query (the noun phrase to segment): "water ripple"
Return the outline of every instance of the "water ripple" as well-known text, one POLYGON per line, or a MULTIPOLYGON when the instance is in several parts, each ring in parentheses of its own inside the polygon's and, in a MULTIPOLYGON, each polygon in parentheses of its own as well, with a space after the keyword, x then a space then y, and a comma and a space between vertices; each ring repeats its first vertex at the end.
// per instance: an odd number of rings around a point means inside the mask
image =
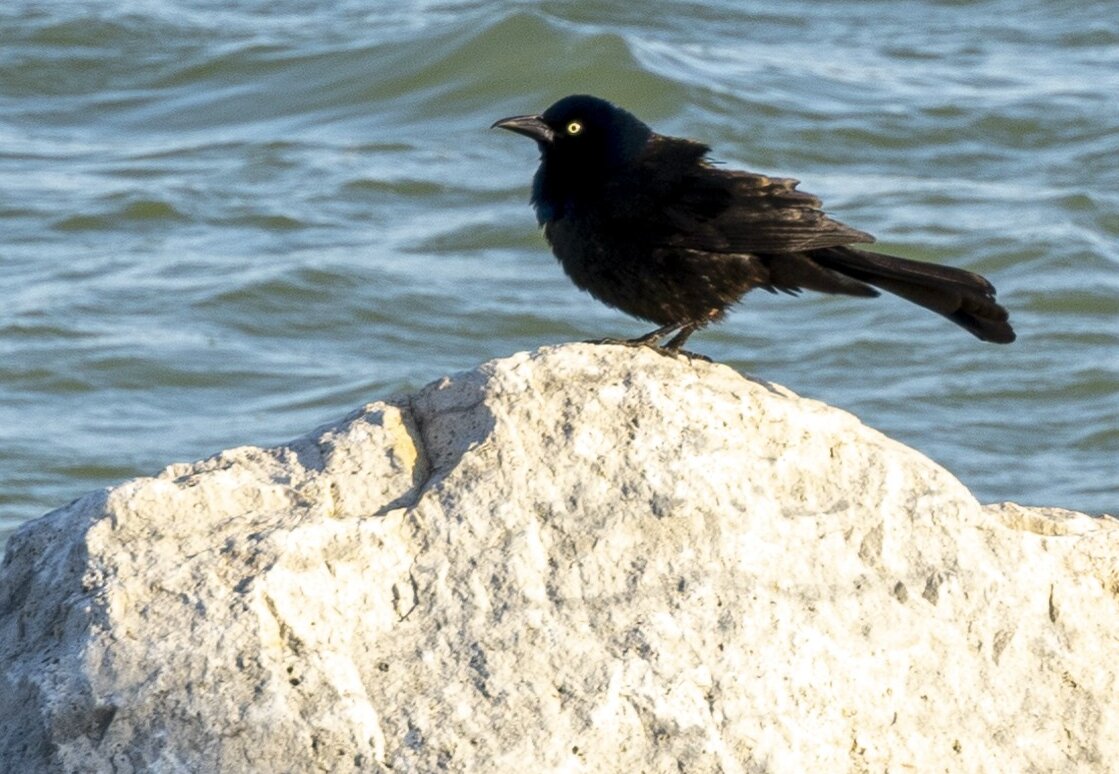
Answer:
POLYGON ((1021 334, 1012 348, 987 347, 897 300, 747 297, 723 325, 695 337, 695 348, 745 371, 839 405, 944 463, 985 500, 1009 499, 1113 512, 1119 499, 1119 332, 1119 141, 1113 108, 1119 88, 1119 26, 1106 0, 1075 4, 1017 0, 905 4, 692 2, 640 4, 453 0, 403 3, 170 0, 153 3, 57 3, 11 0, 0 7, 0 276, 5 298, 0 321, 0 531, 97 486, 236 444, 280 442, 362 402, 516 350, 567 340, 642 333, 647 327, 601 306, 570 285, 547 250, 526 200, 536 149, 486 127, 501 115, 539 110, 564 93, 590 90, 622 103, 664 131, 703 138, 723 162, 800 178, 840 219, 878 234, 880 249, 982 271, 993 279, 1021 334))

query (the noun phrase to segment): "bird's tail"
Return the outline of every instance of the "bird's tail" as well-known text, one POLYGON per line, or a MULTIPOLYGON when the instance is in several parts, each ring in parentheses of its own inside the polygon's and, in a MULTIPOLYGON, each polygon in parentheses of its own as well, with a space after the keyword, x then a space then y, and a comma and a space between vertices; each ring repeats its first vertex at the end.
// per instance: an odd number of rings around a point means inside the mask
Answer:
POLYGON ((984 277, 966 270, 875 253, 844 246, 810 251, 811 258, 822 266, 845 276, 875 286, 940 314, 969 331, 981 340, 998 343, 1008 343, 1015 340, 1016 335, 1008 321, 1008 311, 995 301, 995 288, 984 277))

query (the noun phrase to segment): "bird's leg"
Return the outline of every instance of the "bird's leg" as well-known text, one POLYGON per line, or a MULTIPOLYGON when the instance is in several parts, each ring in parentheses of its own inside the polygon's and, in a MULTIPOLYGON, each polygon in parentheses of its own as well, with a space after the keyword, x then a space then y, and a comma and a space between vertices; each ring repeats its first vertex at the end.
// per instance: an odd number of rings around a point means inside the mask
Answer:
POLYGON ((683 325, 673 338, 664 346, 655 348, 659 353, 672 356, 681 355, 691 360, 699 360, 707 362, 711 362, 710 358, 706 356, 691 352, 682 349, 683 344, 691 334, 703 326, 703 323, 689 323, 683 325))
POLYGON ((655 349, 659 349, 657 342, 680 327, 680 323, 674 323, 662 327, 640 337, 628 339, 604 338, 590 341, 589 343, 628 346, 634 347, 641 346, 648 346, 655 349))
POLYGON ((642 336, 632 339, 626 341, 627 344, 635 346, 650 346, 657 347, 656 342, 681 327, 681 323, 671 323, 642 336))
POLYGON ((690 335, 698 329, 701 325, 697 323, 687 323, 679 327, 679 331, 664 345, 664 349, 673 352, 679 352, 690 335))
POLYGON ((661 355, 670 356, 682 355, 690 359, 697 359, 710 362, 710 358, 683 350, 682 346, 690 335, 704 325, 706 321, 701 322, 673 323, 661 327, 647 334, 633 339, 621 340, 608 338, 599 340, 592 343, 605 344, 613 344, 634 347, 647 347, 661 355), (666 345, 662 346, 658 342, 667 335, 675 333, 666 345))

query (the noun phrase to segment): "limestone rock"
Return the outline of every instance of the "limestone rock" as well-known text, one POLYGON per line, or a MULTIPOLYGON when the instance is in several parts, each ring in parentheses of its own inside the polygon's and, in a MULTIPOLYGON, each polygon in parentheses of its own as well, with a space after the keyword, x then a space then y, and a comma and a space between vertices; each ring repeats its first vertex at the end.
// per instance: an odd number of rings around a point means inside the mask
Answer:
POLYGON ((0 762, 19 772, 583 771, 587 772, 1104 771, 1118 760, 1119 532, 1113 519, 1005 504, 983 508, 948 472, 841 411, 715 365, 608 346, 571 345, 514 356, 432 384, 415 395, 378 402, 278 449, 240 448, 87 496, 26 526, 10 540, 0 575, 0 762))

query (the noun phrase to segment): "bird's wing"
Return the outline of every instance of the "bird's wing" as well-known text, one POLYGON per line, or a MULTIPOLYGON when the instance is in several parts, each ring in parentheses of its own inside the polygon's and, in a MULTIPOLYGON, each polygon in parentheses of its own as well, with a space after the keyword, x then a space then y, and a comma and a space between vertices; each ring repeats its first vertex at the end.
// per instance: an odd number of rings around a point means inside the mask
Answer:
POLYGON ((829 217, 822 211, 820 200, 811 194, 796 189, 799 181, 788 178, 777 178, 748 172, 728 171, 702 166, 682 180, 674 198, 666 207, 666 212, 680 239, 691 246, 700 241, 705 249, 736 253, 785 253, 874 241, 873 237, 829 217))
POLYGON ((666 241, 664 245, 726 253, 785 253, 875 241, 872 236, 828 217, 822 210, 820 200, 812 194, 796 189, 800 181, 747 172, 720 169, 703 160, 707 146, 681 139, 658 136, 641 162, 646 200, 661 222, 656 230, 666 241))

